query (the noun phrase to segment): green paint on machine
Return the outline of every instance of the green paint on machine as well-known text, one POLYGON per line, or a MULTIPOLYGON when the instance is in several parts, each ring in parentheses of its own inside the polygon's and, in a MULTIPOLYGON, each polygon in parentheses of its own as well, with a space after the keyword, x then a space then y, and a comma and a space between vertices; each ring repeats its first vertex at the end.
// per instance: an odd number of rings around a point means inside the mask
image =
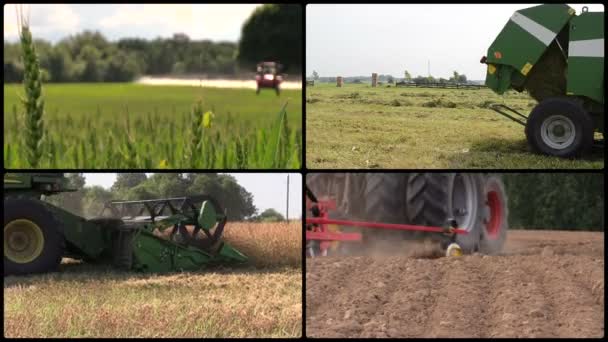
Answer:
POLYGON ((247 262, 247 257, 222 240, 222 234, 228 218, 220 205, 214 198, 206 195, 139 201, 112 201, 107 203, 99 218, 88 220, 41 200, 41 196, 74 190, 67 187, 66 178, 61 173, 49 174, 13 174, 4 177, 5 243, 4 275, 14 275, 49 272, 56 269, 62 256, 67 256, 111 263, 115 268, 156 273, 199 270, 213 264, 238 264, 247 262), (27 263, 16 263, 7 258, 7 246, 19 254, 24 243, 18 230, 7 230, 7 226, 18 220, 28 220, 39 226, 44 238, 42 252, 27 263), (7 233, 16 235, 7 237, 7 233), (18 241, 12 244, 6 241, 18 241))
MULTIPOLYGON (((594 132, 603 133, 604 111, 604 33, 603 12, 589 12, 585 6, 581 14, 576 15, 575 10, 564 4, 546 4, 516 11, 488 49, 487 55, 482 58, 481 62, 487 64, 486 85, 497 94, 504 94, 509 88, 520 92, 526 90, 538 103, 527 118, 525 125, 528 142, 532 149, 540 153, 562 157, 577 157, 587 154, 594 144, 594 132)), ((501 115, 513 118, 498 110, 501 115)))

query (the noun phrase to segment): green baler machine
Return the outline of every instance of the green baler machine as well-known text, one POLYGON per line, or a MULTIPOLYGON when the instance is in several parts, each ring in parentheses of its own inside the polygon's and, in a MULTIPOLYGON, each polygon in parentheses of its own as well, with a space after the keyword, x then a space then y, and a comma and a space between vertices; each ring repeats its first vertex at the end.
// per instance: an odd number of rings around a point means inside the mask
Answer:
POLYGON ((562 157, 576 157, 588 153, 593 145, 595 132, 604 133, 604 12, 589 12, 585 6, 578 16, 574 9, 564 4, 546 4, 516 11, 493 42, 481 62, 487 64, 486 85, 500 95, 511 89, 521 92, 526 89, 538 102, 529 115, 524 115, 504 105, 492 105, 491 109, 525 126, 525 132, 529 144, 535 152, 562 157))
POLYGON ((227 221, 227 217, 218 202, 209 196, 204 195, 187 197, 134 201, 113 201, 106 203, 99 218, 87 220, 42 200, 42 196, 49 196, 58 193, 77 190, 68 187, 66 178, 60 173, 5 173, 4 178, 4 276, 49 272, 57 269, 63 256, 92 261, 109 262, 117 268, 136 271, 151 272, 194 271, 213 264, 235 264, 247 262, 247 257, 222 240, 222 234, 227 221))

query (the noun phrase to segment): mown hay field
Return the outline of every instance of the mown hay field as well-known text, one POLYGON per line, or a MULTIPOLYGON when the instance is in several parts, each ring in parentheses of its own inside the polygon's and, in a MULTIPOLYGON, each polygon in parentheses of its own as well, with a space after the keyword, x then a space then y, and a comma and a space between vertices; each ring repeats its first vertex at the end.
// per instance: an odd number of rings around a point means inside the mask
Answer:
MULTIPOLYGON (((204 169, 223 168, 299 168, 302 161, 302 90, 284 89, 279 97, 272 91, 262 91, 258 96, 253 89, 207 88, 188 86, 154 86, 126 83, 80 84, 43 84, 43 96, 45 107, 43 118, 45 135, 40 144, 43 153, 37 168, 200 168, 204 169), (286 115, 278 115, 287 101, 286 115), (198 113, 193 110, 200 100, 201 105, 198 113), (204 120, 203 115, 208 112, 214 113, 204 120), (198 133, 193 135, 194 128, 198 133)), ((4 165, 8 168, 30 168, 27 158, 28 151, 24 143, 24 110, 19 98, 24 95, 23 85, 4 85, 4 165)))
POLYGON ((225 239, 251 258, 248 265, 237 267, 215 267, 200 271, 157 275, 116 271, 107 266, 89 264, 65 258, 60 272, 24 277, 4 277, 4 337, 263 337, 300 337, 302 333, 302 225, 300 221, 287 223, 236 223, 226 226, 225 239))
POLYGON ((340 88, 333 84, 317 84, 306 89, 306 166, 313 169, 328 168, 423 168, 454 169, 467 168, 490 169, 529 169, 604 168, 603 151, 596 149, 585 159, 572 160, 533 154, 527 145, 523 126, 504 118, 488 108, 490 104, 497 103, 505 104, 527 115, 537 103, 528 94, 511 91, 501 97, 488 89, 448 89, 388 87, 384 86, 373 88, 365 84, 346 84, 340 88))

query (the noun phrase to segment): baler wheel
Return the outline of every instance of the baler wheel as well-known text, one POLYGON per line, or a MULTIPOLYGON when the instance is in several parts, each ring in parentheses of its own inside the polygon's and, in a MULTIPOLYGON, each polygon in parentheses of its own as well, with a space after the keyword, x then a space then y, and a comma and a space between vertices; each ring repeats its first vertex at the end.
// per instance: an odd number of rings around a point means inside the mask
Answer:
POLYGON ((64 238, 59 230, 60 225, 52 214, 40 201, 32 199, 5 199, 4 206, 4 275, 21 275, 35 273, 42 273, 56 270, 60 263, 64 248, 64 238))
POLYGON ((593 145, 593 121, 589 114, 579 105, 570 99, 564 98, 551 98, 543 101, 536 106, 532 111, 529 117, 525 130, 527 139, 531 147, 534 151, 549 155, 569 158, 581 156, 589 153, 593 145))

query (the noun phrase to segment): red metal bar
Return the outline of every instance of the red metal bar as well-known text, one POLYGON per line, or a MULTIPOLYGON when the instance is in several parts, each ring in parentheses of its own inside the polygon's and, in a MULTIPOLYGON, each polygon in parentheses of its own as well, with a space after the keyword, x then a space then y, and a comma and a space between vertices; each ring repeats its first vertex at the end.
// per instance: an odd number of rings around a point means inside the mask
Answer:
POLYGON ((306 231, 306 240, 310 240, 333 241, 361 241, 363 236, 359 233, 345 233, 323 232, 314 232, 306 231))
MULTIPOLYGON (((402 230, 412 230, 419 231, 436 232, 440 233, 445 231, 444 228, 438 227, 424 226, 418 225, 396 224, 369 222, 356 221, 340 220, 324 218, 312 217, 314 218, 306 218, 306 223, 311 224, 331 224, 349 226, 353 226, 369 228, 387 229, 402 230)), ((467 234, 466 230, 460 229, 454 229, 453 232, 457 234, 467 234)))

